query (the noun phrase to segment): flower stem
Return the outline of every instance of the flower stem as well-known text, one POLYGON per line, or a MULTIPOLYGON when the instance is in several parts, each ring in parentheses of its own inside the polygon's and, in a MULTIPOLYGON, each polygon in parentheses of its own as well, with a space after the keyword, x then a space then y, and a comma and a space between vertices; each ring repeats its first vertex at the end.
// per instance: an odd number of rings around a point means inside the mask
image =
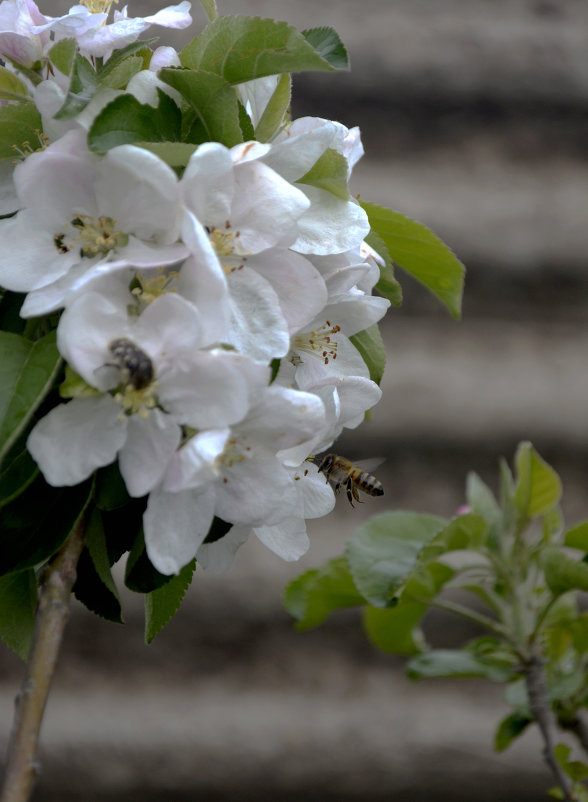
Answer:
POLYGON ((576 798, 572 789, 572 783, 559 764, 555 756, 554 749, 556 743, 557 723, 548 698, 543 660, 537 655, 532 655, 524 667, 524 673, 529 701, 530 711, 540 730, 544 743, 543 755, 546 762, 563 792, 565 802, 573 802, 576 798))
POLYGON ((62 548, 45 570, 41 586, 34 633, 25 676, 15 702, 15 715, 8 749, 6 774, 0 802, 25 802, 29 799, 39 768, 36 758, 41 723, 65 628, 69 615, 69 604, 71 591, 76 578, 76 568, 84 543, 85 516, 82 514, 62 548))

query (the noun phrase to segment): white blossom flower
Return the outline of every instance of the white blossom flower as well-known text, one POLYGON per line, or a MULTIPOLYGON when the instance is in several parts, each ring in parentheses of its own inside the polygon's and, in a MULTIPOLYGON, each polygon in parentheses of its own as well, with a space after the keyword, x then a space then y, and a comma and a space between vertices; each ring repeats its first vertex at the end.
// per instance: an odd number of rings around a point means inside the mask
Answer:
POLYGON ((334 320, 348 337, 366 329, 383 318, 390 305, 390 301, 380 296, 372 295, 372 291, 380 276, 380 270, 378 264, 381 260, 377 253, 364 243, 346 253, 321 256, 311 255, 309 259, 322 275, 328 291, 328 300, 321 314, 325 317, 334 320))
POLYGON ((242 419, 268 379, 268 370, 237 354, 219 349, 201 350, 202 326, 197 309, 179 296, 171 293, 157 298, 138 316, 130 316, 120 298, 110 298, 87 291, 64 312, 58 328, 58 347, 67 362, 85 381, 99 392, 56 407, 35 426, 28 440, 28 447, 48 482, 58 486, 79 483, 118 456, 121 473, 132 497, 145 495, 160 482, 181 440, 184 425, 194 428, 227 426, 242 419), (68 443, 67 460, 62 453, 65 439, 68 443))
POLYGON ((277 135, 271 144, 271 148, 263 157, 263 161, 287 180, 293 183, 304 192, 310 202, 310 206, 298 221, 299 235, 292 248, 300 253, 320 255, 342 253, 360 245, 371 229, 366 214, 354 199, 345 200, 323 189, 296 182, 305 176, 320 157, 330 148, 348 158, 348 179, 352 167, 363 152, 358 129, 348 129, 341 124, 328 120, 307 117, 296 120, 277 135))
POLYGON ((326 288, 318 270, 303 257, 287 249, 297 236, 297 222, 308 205, 307 197, 256 158, 267 151, 267 147, 258 143, 247 143, 230 150, 217 143, 206 143, 198 148, 191 158, 180 183, 183 201, 187 210, 183 233, 185 240, 198 260, 208 260, 213 252, 227 275, 232 307, 232 343, 240 351, 258 359, 267 361, 286 354, 289 343, 289 332, 310 321, 327 300, 326 288))
MULTIPOLYGON (((310 462, 303 462, 299 468, 291 468, 289 472, 297 492, 297 515, 286 518, 277 524, 255 527, 251 530, 263 544, 286 561, 293 561, 298 559, 308 550, 309 544, 305 520, 324 516, 333 510, 335 502, 335 495, 330 485, 318 470, 317 466, 310 462)), ((199 563, 204 569, 212 573, 221 573, 229 568, 238 549, 248 539, 250 528, 243 526, 233 526, 227 534, 215 542, 202 544, 198 550, 196 556, 199 563)))
POLYGON ((4 256, 0 268, 0 283, 9 290, 29 293, 20 312, 25 317, 45 314, 66 305, 96 276, 131 265, 144 268, 174 264, 189 255, 185 246, 176 242, 180 222, 177 179, 172 169, 156 156, 143 149, 128 145, 113 148, 102 158, 87 151, 84 131, 74 129, 40 153, 34 153, 14 170, 14 181, 22 209, 14 218, 0 221, 0 243, 4 256))
POLYGON ((258 402, 241 422, 229 428, 198 433, 176 452, 158 489, 151 493, 144 519, 146 548, 150 560, 161 573, 176 573, 194 556, 206 537, 214 515, 230 523, 252 527, 277 524, 287 518, 294 518, 299 510, 298 493, 290 472, 275 455, 279 450, 294 447, 323 429, 324 423, 324 407, 317 395, 272 386, 265 389, 258 402))
POLYGON ((38 32, 33 31, 34 26, 44 22, 45 18, 41 13, 33 0, 1 0, 0 5, 0 56, 7 57, 22 66, 31 67, 39 62, 42 58, 45 46, 49 43, 50 38, 48 33, 38 32))
POLYGON ((181 29, 188 27, 192 21, 190 14, 191 3, 185 0, 177 5, 167 7, 147 17, 129 18, 126 5, 121 12, 114 11, 114 22, 107 23, 108 15, 113 0, 106 0, 106 2, 89 3, 85 5, 73 5, 66 14, 56 18, 45 16, 43 22, 32 27, 32 33, 40 34, 52 31, 55 39, 74 38, 83 56, 106 57, 115 49, 120 49, 136 41, 140 35, 152 25, 157 25, 168 28, 181 29))

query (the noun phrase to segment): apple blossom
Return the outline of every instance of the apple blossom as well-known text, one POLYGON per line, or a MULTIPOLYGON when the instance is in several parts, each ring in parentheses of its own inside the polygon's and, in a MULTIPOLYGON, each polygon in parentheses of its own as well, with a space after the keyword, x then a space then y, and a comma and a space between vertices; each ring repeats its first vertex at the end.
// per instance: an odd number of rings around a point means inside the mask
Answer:
POLYGON ((151 153, 130 145, 113 148, 102 158, 90 153, 84 143, 85 133, 80 130, 71 130, 41 153, 34 153, 14 169, 14 182, 22 210, 13 218, 0 221, 0 245, 5 256, 0 267, 0 283, 7 288, 19 292, 29 292, 20 313, 25 317, 41 315, 64 306, 95 277, 129 265, 146 268, 175 263, 188 255, 187 248, 176 241, 179 224, 178 181, 172 169, 151 153))

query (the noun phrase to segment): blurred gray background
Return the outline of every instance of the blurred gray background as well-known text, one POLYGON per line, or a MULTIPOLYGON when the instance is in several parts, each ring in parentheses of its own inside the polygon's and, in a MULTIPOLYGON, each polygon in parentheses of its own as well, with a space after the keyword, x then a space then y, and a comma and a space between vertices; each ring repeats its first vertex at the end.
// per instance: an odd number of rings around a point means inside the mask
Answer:
MULTIPOLYGON (((199 572, 180 613, 149 648, 143 645, 141 598, 125 593, 126 627, 106 624, 75 604, 43 732, 43 771, 35 802, 187 802, 192 800, 335 801, 511 802, 542 799, 551 781, 541 762, 539 740, 531 731, 503 755, 492 754, 492 730, 507 711, 500 688, 474 681, 411 683, 403 676, 403 660, 377 653, 362 636, 357 612, 340 613, 318 631, 297 635, 281 605, 282 588, 299 572, 339 553, 356 526, 370 514, 401 508, 451 515, 462 501, 466 472, 473 468, 494 487, 498 457, 512 458, 517 442, 529 438, 560 473, 565 483, 564 511, 570 524, 588 516, 587 328, 588 128, 588 4, 583 0, 327 0, 218 0, 221 13, 244 13, 285 19, 299 28, 333 25, 348 47, 353 67, 349 74, 296 77, 292 113, 318 115, 361 126, 367 155, 355 170, 352 191, 427 223, 454 249, 468 267, 463 320, 457 324, 400 270, 406 300, 382 325, 388 352, 383 399, 369 424, 344 438, 338 451, 353 458, 386 457, 378 473, 387 493, 352 511, 343 497, 331 517, 310 524, 311 550, 299 564, 285 564, 251 540, 226 576, 212 577, 199 572)), ((17 659, 3 649, 0 655, 0 739, 4 745, 12 716, 12 700, 23 670, 17 659)), ((437 614, 427 621, 427 636, 436 645, 452 646, 471 634, 461 623, 437 614)), ((161 32, 161 42, 181 45, 187 38, 161 32)), ((41 7, 48 14, 67 9, 64 3, 41 7)), ((204 14, 194 5, 195 25, 204 24, 204 14)), ((135 2, 131 14, 156 9, 135 2)))

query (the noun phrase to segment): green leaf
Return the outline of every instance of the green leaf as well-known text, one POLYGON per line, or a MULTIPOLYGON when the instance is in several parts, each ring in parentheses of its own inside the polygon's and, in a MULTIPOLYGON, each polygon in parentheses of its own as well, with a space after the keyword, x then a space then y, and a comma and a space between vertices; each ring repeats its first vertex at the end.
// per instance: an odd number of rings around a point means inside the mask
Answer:
POLYGON ((567 744, 559 743, 553 749, 554 755, 558 763, 568 776, 575 782, 588 778, 588 766, 584 763, 580 761, 570 761, 571 748, 567 744))
POLYGON ((110 564, 114 564, 125 553, 132 550, 134 545, 142 530, 143 515, 147 504, 147 497, 131 499, 128 503, 110 510, 101 510, 102 518, 110 564))
POLYGON ((0 67, 0 99, 9 100, 29 100, 29 91, 27 85, 15 74, 4 67, 0 67))
POLYGON ((284 120, 290 106, 291 98, 291 78, 289 74, 285 73, 280 76, 273 94, 267 104, 257 125, 254 138, 260 142, 268 142, 278 131, 284 120))
POLYGON ((523 518, 532 518, 545 513, 555 506, 560 500, 562 492, 561 482, 556 472, 543 460, 530 443, 522 442, 518 447, 515 457, 516 483, 515 490, 515 502, 519 515, 523 518))
POLYGON ((466 484, 466 495, 467 503, 471 508, 473 512, 481 516, 490 523, 495 523, 500 519, 501 513, 500 507, 494 495, 490 489, 475 472, 470 472, 467 477, 466 484))
POLYGON ((318 626, 335 610, 352 606, 364 605, 365 600, 357 590, 350 575, 348 566, 344 556, 329 561, 321 568, 308 571, 295 579, 287 586, 284 596, 284 602, 287 610, 298 622, 296 626, 297 630, 305 630, 318 626))
POLYGON ((71 75, 75 59, 77 48, 77 43, 75 39, 60 39, 59 42, 56 42, 48 53, 49 58, 59 71, 68 76, 71 75))
POLYGON ((55 119, 62 120, 67 120, 72 119, 80 113, 88 104, 92 99, 98 86, 98 77, 96 72, 88 60, 77 53, 74 61, 69 89, 65 100, 62 106, 54 116, 55 119))
POLYGON ((384 343, 377 324, 373 324, 372 326, 350 337, 351 342, 358 350, 369 370, 370 375, 370 379, 379 385, 381 381, 384 371, 386 362, 386 353, 384 343))
POLYGON ((573 589, 588 591, 588 563, 572 560, 556 548, 547 548, 542 551, 541 560, 547 585, 552 592, 557 595, 573 589))
POLYGON ((197 147, 196 144, 181 142, 137 142, 138 146, 155 154, 173 168, 181 168, 186 166, 197 147))
MULTIPOLYGON (((20 317, 19 313, 26 295, 24 294, 5 291, 0 300, 0 330, 17 334, 23 334, 27 321, 20 317)), ((0 105, 0 113, 2 108, 0 105)))
POLYGON ((521 734, 533 720, 516 712, 515 712, 506 716, 499 724, 494 737, 494 747, 497 752, 502 752, 521 734))
POLYGON ((40 474, 28 487, 28 488, 10 503, 0 509, 0 530, 2 541, 0 552, 0 576, 36 566, 46 561, 59 549, 73 528, 91 498, 92 486, 91 480, 72 487, 53 488, 46 483, 40 474))
POLYGON ((21 148, 27 141, 34 150, 34 143, 38 140, 38 136, 42 129, 42 122, 41 117, 33 101, 24 103, 12 104, 0 106, 0 159, 15 159, 16 152, 14 148, 21 148))
POLYGON ((24 429, 36 409, 52 386, 60 366, 61 360, 56 344, 56 335, 53 331, 37 342, 32 342, 12 333, 0 332, 0 465, 13 444, 24 429))
POLYGON ((173 577, 166 585, 147 594, 145 598, 145 641, 150 644, 154 638, 171 619, 178 610, 187 590, 191 583, 196 566, 196 562, 194 558, 190 563, 183 567, 178 575, 173 577))
POLYGON ((95 476, 95 482, 94 499, 97 507, 102 510, 107 511, 118 509, 125 505, 131 500, 127 490, 119 468, 118 462, 113 463, 98 470, 95 476))
POLYGON ((348 179, 348 162, 344 156, 331 148, 327 148, 306 174, 300 178, 297 182, 322 189, 345 201, 349 200, 348 179))
POLYGON ((85 547, 81 555, 78 565, 76 582, 73 589, 76 598, 90 610, 103 618, 118 623, 123 623, 121 605, 117 590, 110 569, 110 563, 101 516, 97 508, 94 508, 89 518, 85 536, 85 547))
POLYGON ((349 70, 349 64, 347 52, 337 33, 330 27, 325 26, 318 28, 303 30, 302 34, 307 41, 323 59, 329 63, 333 69, 340 70, 349 70))
POLYGON ((218 16, 218 11, 215 0, 200 0, 202 6, 210 22, 214 21, 218 16))
POLYGON ((414 570, 422 548, 433 539, 446 523, 445 519, 436 516, 399 511, 395 511, 372 517, 367 523, 356 531, 347 545, 346 552, 352 577, 356 587, 371 604, 377 607, 389 607, 400 589, 414 570))
POLYGON ((384 242, 393 261, 426 287, 443 303, 454 318, 460 318, 465 269, 463 265, 446 245, 432 232, 425 226, 395 211, 369 203, 360 202, 361 207, 366 211, 372 229, 384 242))
POLYGON ((113 53, 105 64, 98 71, 99 82, 102 86, 110 74, 116 71, 121 63, 127 59, 130 55, 135 55, 141 58, 143 64, 142 69, 148 69, 153 53, 151 49, 151 45, 158 41, 158 36, 144 40, 138 40, 113 53))
POLYGON ((105 75, 100 74, 100 86, 117 90, 125 89, 131 78, 144 68, 144 59, 140 56, 130 56, 120 62, 105 75))
POLYGON ((178 91, 195 111, 207 141, 218 141, 229 148, 243 141, 243 137, 239 120, 239 109, 237 97, 231 85, 222 77, 212 72, 198 71, 175 68, 167 68, 160 71, 159 78, 178 91))
POLYGON ((128 588, 139 593, 149 593, 163 586, 172 580, 172 576, 162 574, 155 569, 149 559, 146 552, 143 532, 141 531, 136 538, 127 560, 125 575, 125 583, 128 588))
POLYGON ((174 101, 162 91, 158 89, 159 104, 156 108, 147 104, 142 104, 133 96, 129 94, 121 95, 105 106, 95 119, 88 133, 88 144, 91 151, 102 153, 118 145, 174 141, 179 139, 181 128, 181 113, 174 101))
POLYGON ((446 553, 459 550, 476 550, 483 544, 488 525, 484 518, 474 513, 466 513, 453 519, 440 531, 434 537, 423 549, 418 560, 423 563, 433 560, 446 553))
POLYGON ((369 606, 364 610, 363 626, 369 639, 373 645, 385 652, 410 656, 421 652, 427 647, 422 632, 417 626, 427 609, 427 605, 419 602, 401 600, 397 606, 385 609, 369 606))
POLYGON ((407 674, 411 679, 434 678, 483 677, 495 681, 506 681, 511 675, 511 667, 500 664, 482 660, 467 650, 436 649, 417 656, 411 659, 407 666, 407 674))
POLYGON ((336 33, 326 28, 301 34, 285 22, 255 17, 233 16, 222 16, 213 21, 193 40, 180 53, 181 64, 187 68, 215 73, 233 85, 268 75, 307 71, 331 71, 348 68, 346 52, 336 33))
POLYGON ((568 530, 564 535, 564 545, 586 552, 588 552, 588 521, 584 521, 568 530))
POLYGON ((24 491, 34 480, 39 472, 38 467, 26 447, 26 433, 12 447, 0 465, 0 507, 9 503, 24 491))
POLYGON ((245 107, 239 99, 238 101, 238 105, 239 123, 242 137, 244 142, 250 141, 255 139, 255 133, 252 121, 247 112, 245 107))
POLYGON ((37 602, 37 585, 34 570, 30 569, 11 575, 0 578, 0 639, 24 661, 26 662, 32 640, 35 622, 35 614, 37 602))

